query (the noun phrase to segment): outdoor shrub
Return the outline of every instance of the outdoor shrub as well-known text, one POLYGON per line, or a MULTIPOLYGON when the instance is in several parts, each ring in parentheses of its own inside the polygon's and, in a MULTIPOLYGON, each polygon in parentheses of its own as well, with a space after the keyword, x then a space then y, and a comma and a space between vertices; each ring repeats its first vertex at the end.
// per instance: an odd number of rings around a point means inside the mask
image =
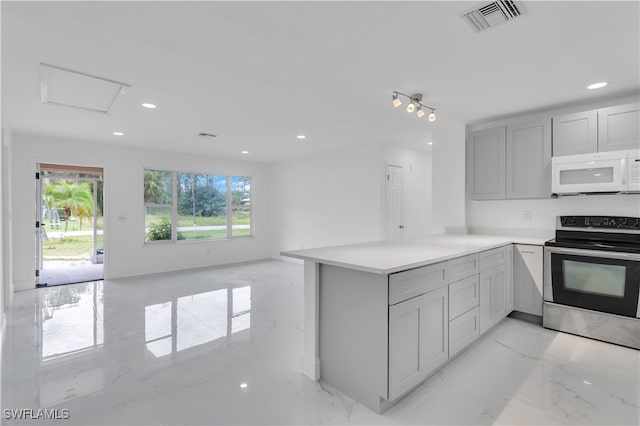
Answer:
MULTIPOLYGON (((170 219, 167 217, 163 217, 159 222, 153 223, 149 225, 149 229, 147 235, 147 240, 150 241, 171 240, 171 235, 172 227, 170 219)), ((182 240, 185 238, 179 230, 177 236, 177 240, 182 240)))

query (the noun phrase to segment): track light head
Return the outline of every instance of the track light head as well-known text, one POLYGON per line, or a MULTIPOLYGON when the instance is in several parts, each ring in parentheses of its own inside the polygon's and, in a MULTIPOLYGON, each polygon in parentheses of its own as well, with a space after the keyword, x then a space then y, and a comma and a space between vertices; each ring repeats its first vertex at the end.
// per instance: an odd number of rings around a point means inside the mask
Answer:
POLYGON ((402 103, 398 96, 398 93, 394 93, 393 98, 393 103, 392 101, 393 106, 397 108, 397 107, 401 105, 402 103))
POLYGON ((419 105, 417 109, 417 114, 418 118, 422 118, 425 114, 424 110, 423 110, 421 105, 419 105))
POLYGON ((429 114, 428 119, 430 122, 434 122, 436 120, 436 116, 433 110, 431 110, 433 111, 429 114))
POLYGON ((412 102, 409 104, 408 105, 406 109, 408 113, 410 113, 414 112, 415 108, 415 104, 412 102))

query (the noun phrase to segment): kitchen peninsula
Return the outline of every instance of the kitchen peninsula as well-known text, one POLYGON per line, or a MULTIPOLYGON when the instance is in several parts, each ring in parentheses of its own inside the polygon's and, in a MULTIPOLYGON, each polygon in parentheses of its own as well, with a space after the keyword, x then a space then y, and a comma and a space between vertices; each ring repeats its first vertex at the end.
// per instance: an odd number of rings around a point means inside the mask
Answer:
POLYGON ((513 243, 543 245, 544 239, 465 234, 461 235, 439 235, 409 240, 387 241, 282 252, 283 256, 304 260, 305 302, 305 328, 303 373, 314 380, 321 380, 359 401, 376 412, 383 412, 445 364, 513 310, 513 243))

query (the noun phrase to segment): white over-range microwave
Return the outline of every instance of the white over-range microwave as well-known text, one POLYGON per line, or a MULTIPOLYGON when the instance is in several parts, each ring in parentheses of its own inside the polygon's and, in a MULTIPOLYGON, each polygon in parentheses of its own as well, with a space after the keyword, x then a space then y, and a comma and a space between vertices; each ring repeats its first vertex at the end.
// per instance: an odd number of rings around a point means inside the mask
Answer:
POLYGON ((626 150, 554 157, 552 159, 552 193, 560 195, 599 193, 640 192, 640 150, 626 150))

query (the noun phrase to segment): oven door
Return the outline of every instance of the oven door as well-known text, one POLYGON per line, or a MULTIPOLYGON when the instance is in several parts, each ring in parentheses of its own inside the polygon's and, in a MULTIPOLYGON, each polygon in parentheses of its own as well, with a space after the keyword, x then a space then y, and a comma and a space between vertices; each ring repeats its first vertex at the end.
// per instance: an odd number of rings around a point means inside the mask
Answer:
POLYGON ((544 300, 558 304, 572 306, 601 312, 605 312, 630 317, 640 317, 639 301, 640 285, 640 254, 635 254, 557 247, 545 247, 544 300))

